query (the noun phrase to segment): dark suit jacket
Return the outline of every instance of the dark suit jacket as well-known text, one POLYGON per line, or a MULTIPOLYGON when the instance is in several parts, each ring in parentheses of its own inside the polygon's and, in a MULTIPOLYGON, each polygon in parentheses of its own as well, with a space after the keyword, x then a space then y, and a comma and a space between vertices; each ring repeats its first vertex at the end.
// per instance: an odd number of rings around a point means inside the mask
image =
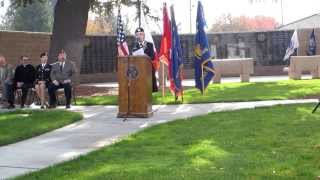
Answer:
POLYGON ((60 62, 55 62, 57 63, 52 64, 52 68, 51 70, 50 77, 52 81, 56 80, 60 83, 63 83, 64 80, 72 80, 73 82, 75 75, 76 71, 75 66, 74 64, 67 60, 66 60, 63 68, 61 72, 60 67, 60 62))
POLYGON ((46 81, 46 83, 49 83, 51 81, 50 78, 51 68, 52 68, 50 64, 45 64, 44 68, 43 66, 42 68, 42 64, 39 64, 36 68, 36 81, 46 81))
MULTIPOLYGON (((132 53, 133 52, 141 48, 145 49, 144 50, 144 53, 149 56, 151 61, 153 61, 155 57, 154 48, 152 43, 146 41, 145 40, 143 44, 139 44, 138 42, 135 43, 132 49, 132 53)), ((152 84, 153 92, 154 92, 158 91, 156 78, 155 73, 156 70, 155 69, 153 65, 152 67, 152 84)))
POLYGON ((26 64, 28 65, 18 65, 15 71, 14 80, 16 82, 22 82, 26 84, 33 84, 35 80, 36 72, 35 68, 30 64, 26 64))
POLYGON ((132 51, 133 52, 141 48, 145 49, 144 50, 144 53, 149 56, 151 60, 153 60, 155 56, 153 44, 149 42, 145 41, 143 42, 145 43, 140 44, 137 42, 135 42, 133 46, 132 51))

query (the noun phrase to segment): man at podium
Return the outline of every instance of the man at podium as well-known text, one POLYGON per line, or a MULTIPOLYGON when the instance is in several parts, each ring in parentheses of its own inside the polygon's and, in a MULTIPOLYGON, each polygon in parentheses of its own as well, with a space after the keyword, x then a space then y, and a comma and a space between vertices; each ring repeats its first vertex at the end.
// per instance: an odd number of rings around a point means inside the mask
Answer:
MULTIPOLYGON (((144 54, 150 57, 151 61, 154 60, 155 56, 154 48, 152 43, 150 42, 145 41, 145 36, 144 29, 140 27, 135 30, 136 41, 133 46, 132 50, 132 54, 135 55, 142 55, 144 54)), ((153 92, 157 92, 158 90, 155 73, 155 70, 153 66, 152 67, 152 90, 153 92)))

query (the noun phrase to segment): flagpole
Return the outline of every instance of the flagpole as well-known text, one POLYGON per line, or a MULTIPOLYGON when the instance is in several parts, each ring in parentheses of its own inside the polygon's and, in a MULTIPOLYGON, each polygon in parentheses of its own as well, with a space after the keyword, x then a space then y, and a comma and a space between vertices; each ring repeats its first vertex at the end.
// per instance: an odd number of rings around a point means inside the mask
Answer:
MULTIPOLYGON (((299 40, 298 29, 295 29, 297 38, 296 39, 299 43, 299 40)), ((296 56, 299 56, 299 47, 298 45, 296 52, 297 52, 296 56)))
POLYGON ((164 72, 164 63, 162 62, 160 62, 162 67, 162 98, 164 98, 165 94, 165 82, 164 77, 165 79, 164 72))
POLYGON ((183 91, 183 87, 182 89, 181 96, 182 100, 182 104, 184 102, 183 91))
POLYGON ((204 75, 203 70, 203 66, 201 63, 201 68, 202 78, 201 76, 202 84, 202 95, 204 95, 204 78, 203 73, 204 75))
POLYGON ((142 5, 141 0, 137 0, 138 6, 138 15, 139 23, 139 27, 141 27, 141 12, 142 14, 141 7, 141 3, 142 5))
POLYGON ((183 91, 184 93, 183 88, 182 82, 183 78, 183 70, 181 67, 181 75, 180 73, 181 78, 180 76, 181 82, 181 92, 182 104, 184 100, 183 95, 183 91))

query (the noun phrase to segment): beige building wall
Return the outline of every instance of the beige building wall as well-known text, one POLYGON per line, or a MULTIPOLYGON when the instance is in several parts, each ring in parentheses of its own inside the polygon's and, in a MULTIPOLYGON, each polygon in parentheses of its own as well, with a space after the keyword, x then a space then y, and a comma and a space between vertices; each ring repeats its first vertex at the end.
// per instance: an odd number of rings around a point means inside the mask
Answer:
POLYGON ((0 54, 3 54, 6 58, 9 63, 13 65, 17 65, 19 62, 20 56, 25 55, 29 57, 32 61, 32 65, 33 63, 35 65, 40 63, 39 57, 40 53, 49 51, 50 37, 51 35, 47 33, 43 33, 21 32, 14 32, 0 31, 0 54))

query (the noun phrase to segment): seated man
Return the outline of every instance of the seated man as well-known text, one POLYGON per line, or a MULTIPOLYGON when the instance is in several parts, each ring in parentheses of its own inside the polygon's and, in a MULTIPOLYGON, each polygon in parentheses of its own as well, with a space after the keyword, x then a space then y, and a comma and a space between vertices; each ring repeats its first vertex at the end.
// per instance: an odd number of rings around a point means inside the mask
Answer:
POLYGON ((7 64, 6 60, 4 56, 0 54, 0 83, 2 91, 2 99, 8 102, 8 109, 14 108, 14 90, 13 79, 14 73, 13 69, 11 65, 7 64))
POLYGON ((21 64, 17 66, 15 71, 14 80, 16 85, 16 89, 20 89, 22 90, 22 94, 20 104, 21 102, 20 106, 21 108, 25 108, 24 107, 29 89, 33 88, 35 80, 36 72, 35 68, 30 64, 29 59, 27 56, 21 56, 21 58, 20 60, 21 64))
POLYGON ((49 108, 55 108, 56 106, 56 91, 61 88, 64 88, 64 90, 66 101, 66 109, 70 108, 71 100, 71 85, 72 79, 75 75, 75 69, 74 64, 67 60, 66 55, 66 54, 63 49, 59 54, 58 57, 58 62, 52 64, 52 68, 50 76, 52 83, 50 83, 48 87, 49 101, 49 108))

